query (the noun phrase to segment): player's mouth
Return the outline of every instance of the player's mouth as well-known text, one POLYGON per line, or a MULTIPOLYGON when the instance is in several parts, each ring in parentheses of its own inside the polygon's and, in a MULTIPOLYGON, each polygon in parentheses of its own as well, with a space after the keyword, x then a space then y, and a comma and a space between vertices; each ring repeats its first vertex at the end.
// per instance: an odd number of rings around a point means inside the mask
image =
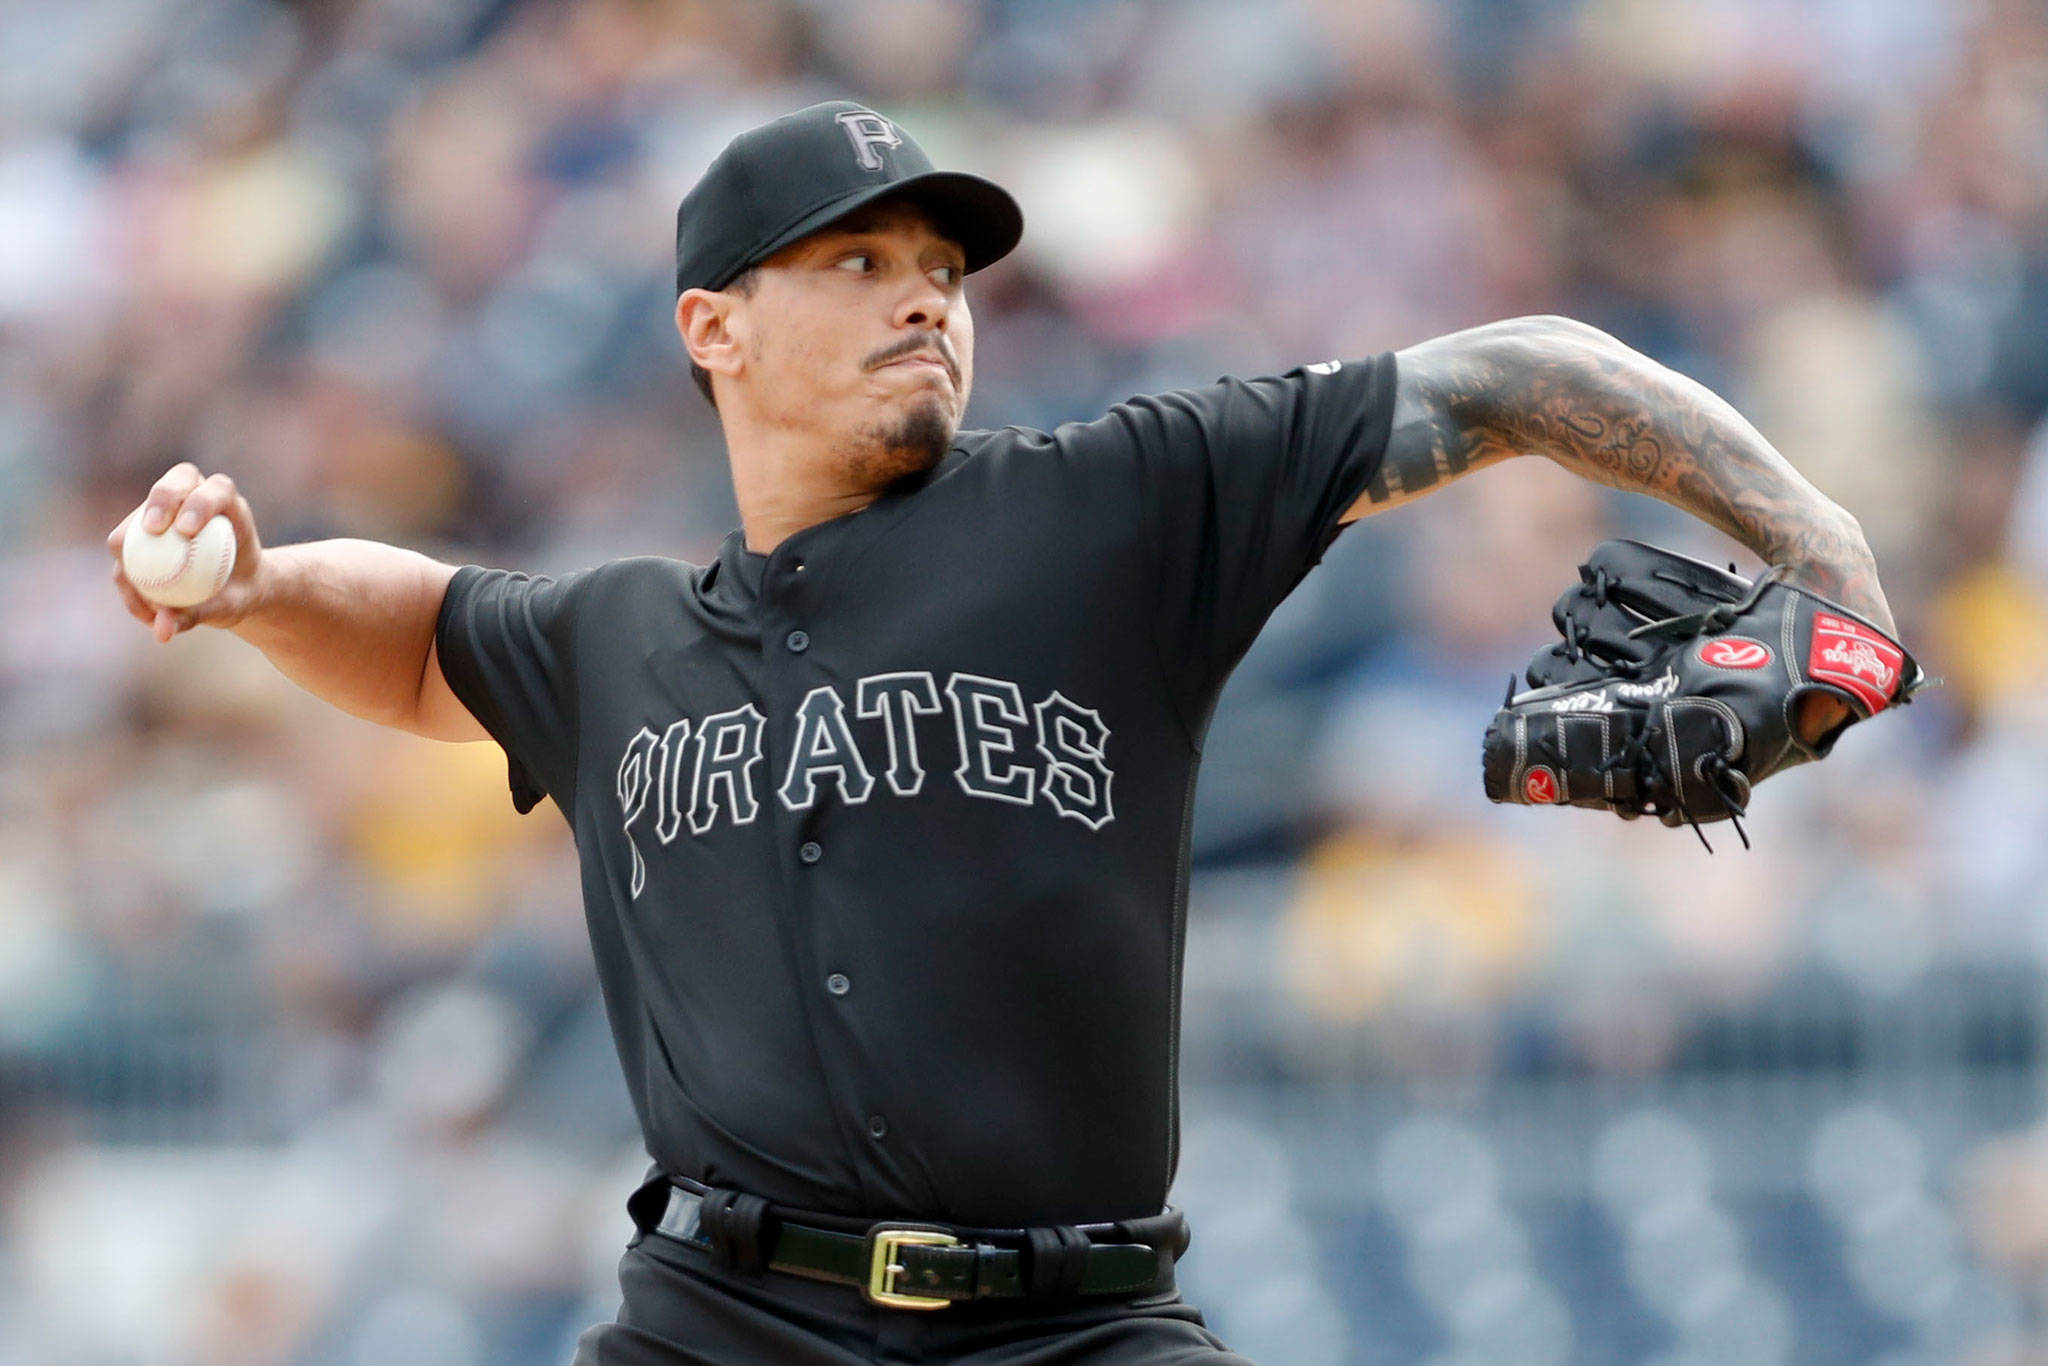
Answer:
POLYGON ((946 377, 950 382, 954 380, 953 370, 943 359, 934 354, 926 352, 919 352, 891 361, 878 368, 883 369, 902 368, 930 370, 946 377))

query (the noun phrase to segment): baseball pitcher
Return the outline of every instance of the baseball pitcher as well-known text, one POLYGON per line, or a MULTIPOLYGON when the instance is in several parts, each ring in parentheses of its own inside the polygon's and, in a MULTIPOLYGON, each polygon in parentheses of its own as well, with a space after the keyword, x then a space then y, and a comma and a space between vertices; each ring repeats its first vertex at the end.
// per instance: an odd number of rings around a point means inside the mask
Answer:
POLYGON ((521 812, 550 796, 572 826, 604 1002, 653 1167, 627 1204, 639 1231, 621 1261, 622 1311, 582 1337, 578 1366, 1237 1362, 1174 1288, 1188 1230, 1166 1200, 1177 1157, 1176 1049, 1190 814, 1205 727, 1227 677, 1272 612, 1348 525, 1514 456, 1536 453, 1590 479, 1663 498, 1737 539, 1773 568, 1756 583, 1630 542, 1603 547, 1559 608, 1559 632, 1489 731, 1483 781, 1495 799, 1585 805, 1697 824, 1742 814, 1751 784, 1785 764, 1822 756, 1845 726, 1909 695, 1914 680, 1857 522, 1811 487, 1725 401, 1590 327, 1552 316, 1503 321, 1387 353, 1140 398, 1058 430, 960 430, 976 364, 967 277, 1010 252, 1024 229, 1017 203, 986 179, 938 170, 903 128, 860 105, 829 102, 778 119, 734 139, 680 204, 675 321, 695 379, 722 422, 741 521, 707 565, 627 557, 558 578, 440 563, 399 548, 349 539, 267 549, 230 477, 174 467, 134 515, 151 530, 231 518, 239 554, 226 588, 197 608, 155 608, 115 571, 129 610, 165 640, 200 623, 234 630, 305 688, 360 717, 446 741, 496 741, 521 812))

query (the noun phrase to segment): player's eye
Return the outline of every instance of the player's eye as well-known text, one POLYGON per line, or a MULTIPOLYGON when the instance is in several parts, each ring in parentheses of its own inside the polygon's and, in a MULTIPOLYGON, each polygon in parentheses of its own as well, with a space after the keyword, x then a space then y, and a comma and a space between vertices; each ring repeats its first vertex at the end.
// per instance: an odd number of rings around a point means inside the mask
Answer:
POLYGON ((858 252, 847 255, 835 263, 836 268, 845 269, 851 266, 854 273, 866 273, 867 269, 874 264, 874 258, 870 253, 858 252))
POLYGON ((962 279, 963 273, 960 267, 948 265, 934 268, 931 274, 937 283, 946 288, 951 288, 958 285, 962 279))

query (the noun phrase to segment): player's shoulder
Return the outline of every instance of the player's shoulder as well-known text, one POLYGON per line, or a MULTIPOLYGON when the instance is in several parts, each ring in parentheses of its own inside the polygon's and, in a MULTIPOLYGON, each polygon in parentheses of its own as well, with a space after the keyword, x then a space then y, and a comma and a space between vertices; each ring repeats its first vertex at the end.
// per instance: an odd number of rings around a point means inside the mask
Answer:
POLYGON ((1039 496, 1066 500, 1072 498, 1076 481, 1090 479, 1090 472, 1113 468, 1125 462, 1111 458, 1112 433, 1087 431, 1088 423, 1065 423, 1049 431, 1021 424, 989 429, 968 430, 957 433, 947 456, 933 472, 929 486, 936 492, 950 485, 959 496, 991 500, 1010 509, 1024 505, 1019 501, 1039 496))
POLYGON ((704 572, 704 567, 681 559, 651 555, 621 557, 586 566, 551 567, 539 569, 494 568, 481 564, 463 565, 457 573, 501 581, 580 592, 648 583, 681 584, 704 572))
POLYGON ((622 556, 596 565, 585 572, 596 581, 611 585, 629 585, 650 584, 664 586, 685 585, 704 575, 710 562, 709 556, 704 564, 673 557, 653 555, 622 556))
POLYGON ((1000 455, 1016 449, 1042 443, 1049 438, 1045 432, 1022 425, 1010 425, 991 429, 966 429, 956 432, 947 456, 937 473, 944 474, 947 465, 963 465, 988 455, 1000 455))
POLYGON ((1156 396, 1138 396, 1113 406, 1098 416, 1061 421, 1049 428, 1019 424, 957 433, 948 457, 934 473, 934 484, 948 480, 1011 500, 1036 489, 1071 505, 1077 491, 1101 488, 1102 480, 1127 481, 1142 462, 1147 444, 1156 444, 1160 422, 1141 415, 1141 405, 1166 401, 1156 396))
POLYGON ((702 565, 686 559, 651 554, 624 556, 605 561, 574 574, 578 596, 586 602, 602 602, 608 609, 637 603, 680 604, 696 596, 717 558, 711 555, 702 565))
POLYGON ((624 556, 583 567, 529 571, 467 566, 457 574, 457 586, 473 591, 489 589, 512 593, 534 607, 556 614, 576 614, 588 610, 591 603, 602 603, 607 609, 636 600, 682 600, 693 592, 707 571, 706 567, 681 559, 652 555, 624 556))
POLYGON ((1120 470, 1162 448, 1198 450, 1205 441, 1265 436, 1298 424, 1305 414, 1377 409, 1391 403, 1393 362, 1390 352, 1356 359, 1310 362, 1279 371, 1223 375, 1211 381, 1129 395, 1095 416, 1062 421, 1048 429, 1021 424, 958 431, 947 456, 932 476, 933 484, 969 470, 984 480, 1061 470, 1120 470))
POLYGON ((989 429, 963 430, 955 435, 949 455, 936 474, 942 477, 953 468, 977 468, 985 473, 1044 466, 1048 459, 1092 455, 1119 443, 1126 434, 1115 407, 1098 417, 1062 421, 1048 429, 1018 423, 989 429))
POLYGON ((1268 408, 1279 395, 1368 382, 1390 368, 1392 356, 1384 355, 1350 360, 1330 360, 1296 365, 1283 370, 1223 374, 1207 382, 1193 381, 1129 395, 1108 405, 1099 415, 1064 420, 1047 429, 1023 425, 960 432, 954 440, 954 454, 970 460, 983 455, 1001 456, 1058 451, 1093 451, 1130 445, 1163 415, 1177 415, 1202 423, 1220 420, 1244 408, 1268 408))

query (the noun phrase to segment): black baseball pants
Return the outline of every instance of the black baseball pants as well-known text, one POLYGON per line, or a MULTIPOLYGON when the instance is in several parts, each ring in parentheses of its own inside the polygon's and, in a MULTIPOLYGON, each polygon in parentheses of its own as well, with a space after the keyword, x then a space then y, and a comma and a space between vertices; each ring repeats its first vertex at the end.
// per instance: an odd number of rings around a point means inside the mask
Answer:
POLYGON ((619 1266, 623 1303, 617 1321, 592 1328, 582 1336, 573 1366, 1254 1366, 1248 1359, 1228 1351, 1176 1292, 1049 1311, 1012 1302, 962 1304, 931 1312, 878 1309, 851 1288, 773 1272, 749 1274, 731 1270, 706 1251, 651 1233, 631 1247, 619 1266))

